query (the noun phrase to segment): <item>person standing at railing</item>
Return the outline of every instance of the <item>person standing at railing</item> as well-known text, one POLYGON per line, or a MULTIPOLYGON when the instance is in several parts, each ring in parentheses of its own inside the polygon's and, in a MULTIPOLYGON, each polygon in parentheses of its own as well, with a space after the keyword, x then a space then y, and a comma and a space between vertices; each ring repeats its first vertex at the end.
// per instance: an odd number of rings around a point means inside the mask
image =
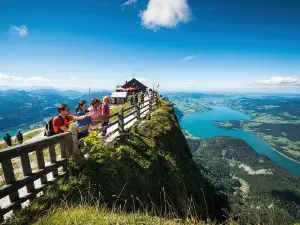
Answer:
POLYGON ((151 89, 149 89, 148 98, 149 96, 149 102, 152 103, 153 97, 153 90, 151 89))
POLYGON ((134 103, 135 100, 133 94, 130 98, 130 106, 132 106, 136 103, 134 103))
POLYGON ((17 141, 18 139, 19 144, 22 144, 23 142, 23 135, 19 129, 18 132, 16 136, 17 141))
POLYGON ((137 104, 139 101, 138 102, 139 98, 138 93, 137 91, 134 96, 135 100, 135 104, 137 104))
POLYGON ((139 105, 143 106, 144 105, 143 101, 144 103, 144 97, 145 99, 144 92, 142 92, 140 96, 140 100, 141 104, 139 105))
MULTIPOLYGON (((103 103, 101 107, 102 122, 102 128, 106 128, 104 127, 108 126, 109 122, 109 118, 108 118, 110 114, 109 101, 109 97, 107 96, 106 95, 103 99, 103 103)), ((105 137, 107 133, 107 129, 105 129, 101 132, 101 136, 105 137)))
POLYGON ((92 125, 98 125, 100 122, 102 110, 101 109, 101 102, 99 98, 93 98, 91 101, 91 105, 88 109, 91 114, 92 121, 92 125))
POLYGON ((4 140, 8 147, 11 147, 12 145, 12 141, 11 137, 9 133, 6 133, 6 134, 3 139, 4 139, 4 140))
MULTIPOLYGON (((77 139, 80 140, 80 139, 85 137, 88 136, 89 130, 90 129, 98 129, 98 125, 92 126, 92 120, 91 116, 89 116, 81 120, 77 120, 76 123, 76 127, 80 129, 81 127, 81 129, 77 134, 77 139)), ((75 116, 78 117, 85 116, 89 111, 85 100, 81 100, 83 101, 79 101, 77 106, 75 109, 75 116)))
POLYGON ((68 131, 69 127, 69 122, 71 121, 75 121, 82 120, 90 116, 90 114, 88 111, 85 115, 79 116, 70 115, 70 110, 67 104, 60 104, 57 109, 59 115, 53 118, 53 126, 54 134, 59 134, 68 131))

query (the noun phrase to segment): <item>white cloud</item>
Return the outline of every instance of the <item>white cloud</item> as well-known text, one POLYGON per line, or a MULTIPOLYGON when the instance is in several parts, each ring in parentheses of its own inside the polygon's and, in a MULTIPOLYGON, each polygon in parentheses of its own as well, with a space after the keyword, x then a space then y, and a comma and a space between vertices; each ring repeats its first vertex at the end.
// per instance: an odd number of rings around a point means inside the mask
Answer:
POLYGON ((125 7, 131 5, 135 5, 136 4, 138 0, 127 0, 126 2, 121 5, 121 10, 123 11, 125 7))
POLYGON ((184 58, 180 60, 185 62, 188 61, 192 60, 198 57, 195 56, 186 56, 188 57, 184 57, 184 58))
POLYGON ((50 79, 41 77, 30 77, 32 78, 24 79, 24 82, 28 83, 31 82, 36 83, 40 83, 50 81, 50 79))
POLYGON ((15 33, 21 36, 21 37, 25 37, 28 36, 28 29, 27 27, 23 25, 18 27, 19 26, 11 25, 10 27, 10 31, 11 33, 15 33))
POLYGON ((177 24, 182 23, 187 23, 191 18, 191 11, 189 6, 186 0, 149 0, 149 2, 146 10, 143 11, 139 14, 142 20, 142 24, 145 28, 156 30, 161 27, 169 28, 173 28, 177 26, 177 24))
POLYGON ((3 74, 0 74, 0 81, 6 82, 13 81, 21 81, 24 80, 20 77, 3 74))
POLYGON ((193 81, 189 81, 191 82, 187 82, 185 86, 188 87, 196 87, 197 85, 197 83, 193 81))
POLYGON ((0 74, 0 85, 3 81, 3 83, 21 82, 28 83, 41 83, 50 81, 50 79, 41 77, 33 77, 27 78, 16 76, 8 75, 4 74, 0 74))
POLYGON ((300 78, 287 77, 279 76, 274 76, 267 80, 263 80, 258 82, 260 84, 265 85, 269 85, 286 86, 300 86, 300 78))
POLYGON ((138 0, 130 0, 126 1, 123 5, 124 6, 131 5, 137 3, 138 0))

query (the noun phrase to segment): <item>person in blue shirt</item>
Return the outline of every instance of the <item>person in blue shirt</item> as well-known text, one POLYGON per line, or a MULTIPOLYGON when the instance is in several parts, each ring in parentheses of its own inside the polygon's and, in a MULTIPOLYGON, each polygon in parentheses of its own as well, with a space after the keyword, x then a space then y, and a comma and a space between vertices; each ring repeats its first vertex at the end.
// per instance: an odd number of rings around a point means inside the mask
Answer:
POLYGON ((130 98, 130 104, 132 107, 135 103, 134 102, 134 97, 133 94, 130 98))
MULTIPOLYGON (((79 128, 84 129, 77 133, 77 139, 80 140, 80 139, 85 137, 88 136, 89 129, 98 129, 98 125, 94 126, 92 126, 92 118, 89 116, 85 118, 86 119, 76 121, 76 127, 79 128)), ((75 115, 78 116, 86 115, 89 112, 87 108, 89 108, 88 107, 85 100, 81 100, 83 101, 79 101, 77 106, 75 109, 75 115)))

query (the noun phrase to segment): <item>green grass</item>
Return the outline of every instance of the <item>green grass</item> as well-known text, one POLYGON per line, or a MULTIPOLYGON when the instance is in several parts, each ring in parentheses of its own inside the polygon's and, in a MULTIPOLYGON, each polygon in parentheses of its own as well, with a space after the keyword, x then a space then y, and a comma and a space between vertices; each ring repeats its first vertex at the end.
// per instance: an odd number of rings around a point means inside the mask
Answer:
MULTIPOLYGON (((126 102, 125 104, 119 105, 115 107, 110 110, 110 114, 112 114, 116 113, 122 109, 122 108, 126 108, 130 107, 130 102, 126 102)), ((110 122, 111 122, 117 119, 118 117, 119 116, 115 116, 111 118, 110 117, 110 122)), ((133 111, 131 110, 129 110, 125 112, 124 115, 126 115, 131 112, 133 111)))
POLYGON ((54 225, 58 224, 71 225, 75 224, 80 225, 80 224, 85 225, 120 224, 130 224, 134 225, 139 224, 144 224, 155 225, 159 224, 164 225, 187 224, 208 224, 204 222, 197 222, 192 219, 184 221, 180 219, 169 219, 161 217, 155 216, 150 216, 149 214, 141 212, 130 213, 120 210, 116 213, 114 210, 110 210, 106 208, 89 206, 79 206, 77 207, 62 207, 54 210, 47 216, 40 218, 34 225, 54 225))
POLYGON ((278 146, 280 146, 280 148, 284 151, 280 151, 284 154, 285 152, 289 153, 289 156, 291 156, 295 159, 299 161, 300 153, 300 141, 296 141, 296 142, 291 141, 285 137, 284 136, 280 137, 275 137, 271 135, 267 135, 263 133, 258 133, 259 136, 268 141, 268 142, 273 148, 278 149, 278 146))
POLYGON ((229 121, 225 121, 227 122, 219 122, 219 126, 221 126, 223 128, 231 127, 234 125, 229 121))
MULTIPOLYGON (((112 114, 116 113, 122 109, 122 108, 124 109, 130 107, 130 103, 129 101, 124 104, 120 105, 119 105, 115 107, 110 110, 110 114, 112 114)), ((134 109, 130 109, 132 110, 127 110, 125 113, 124 111, 124 115, 126 115, 134 111, 134 109)), ((115 116, 111 118, 110 121, 111 122, 117 119, 117 116, 115 116)), ((139 100, 140 102, 140 97, 139 100)), ((146 104, 148 104, 147 102, 146 104)))

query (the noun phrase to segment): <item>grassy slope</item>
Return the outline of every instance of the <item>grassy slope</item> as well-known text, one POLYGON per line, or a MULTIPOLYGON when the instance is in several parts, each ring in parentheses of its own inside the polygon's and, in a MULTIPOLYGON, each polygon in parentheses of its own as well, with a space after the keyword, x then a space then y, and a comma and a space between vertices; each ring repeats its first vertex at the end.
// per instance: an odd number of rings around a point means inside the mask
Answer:
POLYGON ((132 194, 139 197, 141 201, 151 204, 148 197, 151 196, 153 202, 160 204, 162 194, 164 190, 178 210, 177 214, 185 214, 188 200, 192 195, 195 200, 195 207, 202 216, 214 217, 216 209, 214 199, 209 186, 194 163, 187 144, 178 124, 178 122, 174 114, 173 107, 169 102, 163 101, 161 107, 153 113, 151 120, 145 120, 135 125, 127 132, 123 135, 118 137, 114 143, 110 146, 103 146, 95 137, 91 136, 86 139, 87 149, 93 162, 85 163, 78 166, 78 171, 84 171, 91 180, 91 183, 97 184, 101 186, 103 195, 107 197, 107 201, 112 202, 111 196, 121 191, 126 186, 121 198, 130 199, 132 194), (205 199, 208 203, 206 208, 205 199), (130 189, 131 193, 126 191, 130 189), (114 173, 112 177, 112 170, 114 173), (102 164, 100 167, 99 162, 102 164))
POLYGON ((123 211, 118 210, 114 211, 106 208, 100 208, 89 206, 81 206, 77 207, 63 207, 55 209, 50 215, 39 219, 34 225, 57 225, 61 224, 68 225, 74 225, 72 224, 80 225, 80 224, 84 225, 117 224, 130 224, 134 225, 139 224, 144 224, 155 225, 159 224, 164 225, 187 224, 201 224, 203 225, 208 223, 202 222, 196 222, 193 220, 170 219, 157 216, 151 216, 145 212, 140 212, 130 213, 123 211))

